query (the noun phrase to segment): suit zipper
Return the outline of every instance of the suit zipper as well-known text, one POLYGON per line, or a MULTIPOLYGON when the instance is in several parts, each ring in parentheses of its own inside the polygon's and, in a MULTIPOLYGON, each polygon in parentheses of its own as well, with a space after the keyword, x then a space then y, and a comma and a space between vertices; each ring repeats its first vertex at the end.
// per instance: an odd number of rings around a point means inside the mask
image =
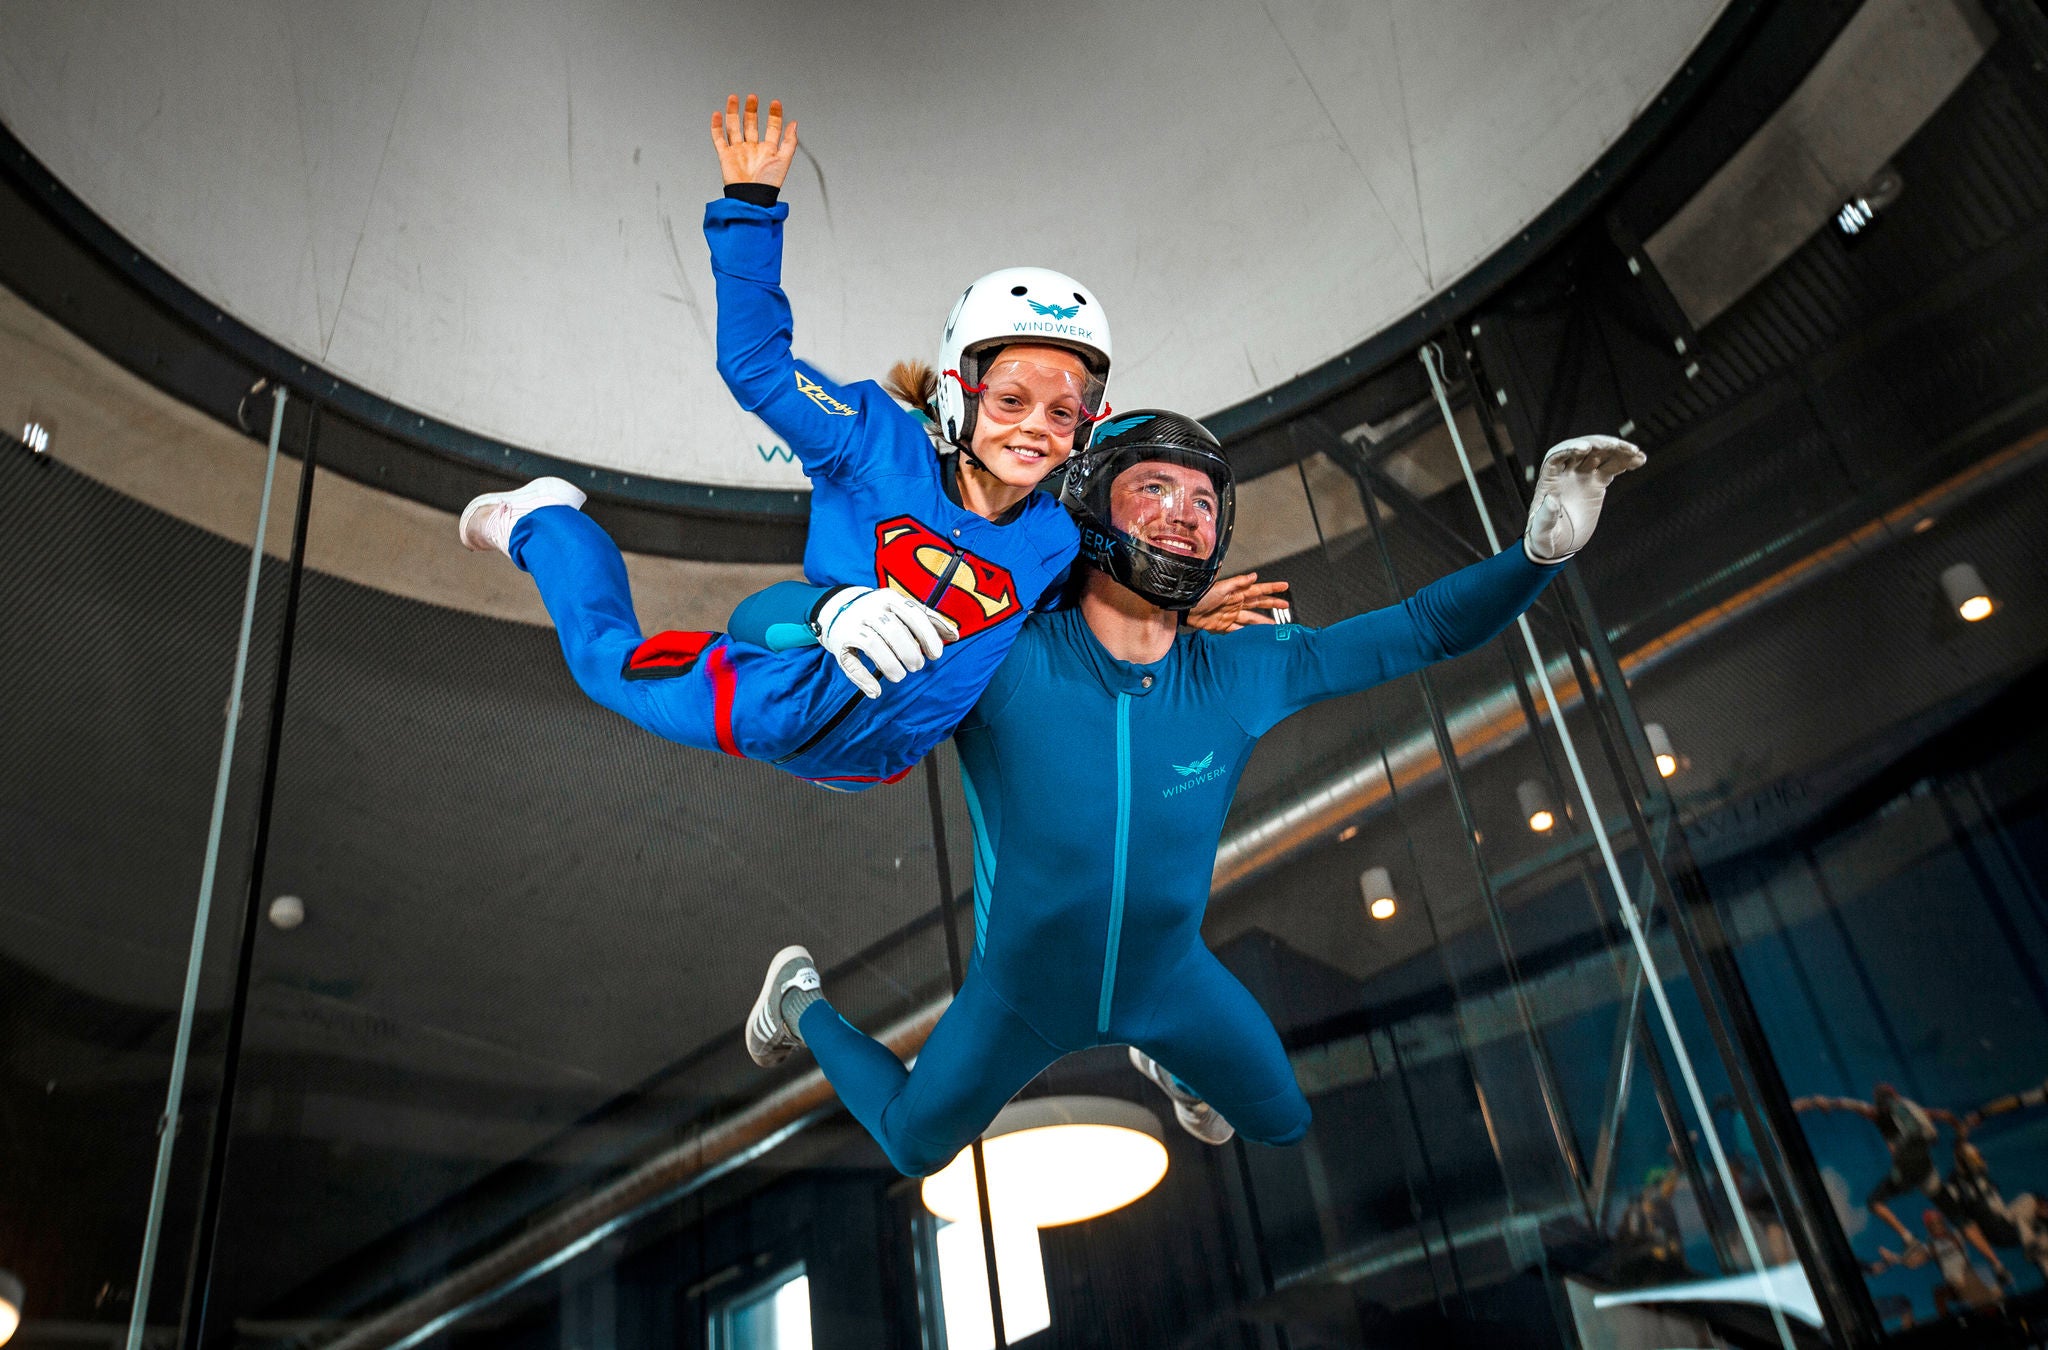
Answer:
POLYGON ((1124 911, 1131 804, 1129 713, 1132 697, 1126 693, 1118 693, 1116 702, 1117 804, 1114 858, 1103 971, 1098 1010, 1097 1035, 1107 1034, 1110 1025, 1124 911))
POLYGON ((952 552, 950 556, 951 560, 945 571, 940 575, 937 585, 924 601, 927 607, 937 609, 939 601, 946 593, 963 560, 963 552, 952 552))

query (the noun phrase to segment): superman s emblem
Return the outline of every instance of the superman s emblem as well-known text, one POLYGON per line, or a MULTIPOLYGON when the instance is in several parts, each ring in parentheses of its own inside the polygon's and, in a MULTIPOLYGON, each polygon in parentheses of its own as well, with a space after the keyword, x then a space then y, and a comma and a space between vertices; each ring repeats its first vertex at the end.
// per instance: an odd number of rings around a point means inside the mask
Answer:
POLYGON ((1011 572, 965 551, 955 552, 943 536, 907 514, 883 522, 876 527, 877 585, 890 587, 939 611, 958 625, 962 638, 971 637, 1021 612, 1011 572))

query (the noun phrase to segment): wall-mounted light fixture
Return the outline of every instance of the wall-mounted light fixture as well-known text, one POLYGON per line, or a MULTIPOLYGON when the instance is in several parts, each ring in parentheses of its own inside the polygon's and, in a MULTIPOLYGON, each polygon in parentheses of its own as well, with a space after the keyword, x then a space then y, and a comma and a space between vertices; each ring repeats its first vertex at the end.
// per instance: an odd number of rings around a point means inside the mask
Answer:
POLYGON ((1537 780, 1523 780, 1517 787, 1516 794, 1523 814, 1531 831, 1541 833, 1551 830, 1556 825, 1556 816, 1546 788, 1537 780))
POLYGON ((1947 600, 1963 620, 1974 623, 1992 615, 1996 606, 1983 579, 1972 563, 1960 562, 1947 567, 1940 575, 1940 582, 1947 600))
POLYGON ((1368 913, 1375 920, 1388 920, 1397 912, 1397 903, 1389 870, 1381 866, 1374 866, 1361 873, 1359 880, 1362 898, 1368 913))
POLYGON ((1671 777, 1678 771, 1679 763, 1671 737, 1665 727, 1658 723, 1649 723, 1644 726, 1645 735, 1651 749, 1658 774, 1665 779, 1671 777))
POLYGON ((25 1289, 19 1278, 5 1270, 0 1270, 0 1346, 11 1340, 20 1324, 25 1297, 25 1289))
MULTIPOLYGON (((1081 1222, 1128 1205, 1153 1189, 1167 1172, 1168 1159, 1159 1122, 1147 1109, 1122 1099, 1096 1096, 1052 1096, 1018 1100, 1005 1107, 983 1135, 991 1216, 995 1225, 1024 1224, 1041 1228, 1081 1222)), ((947 1167, 925 1179, 921 1194, 927 1210, 951 1222, 979 1222, 971 1149, 963 1149, 947 1167)))
POLYGON ((21 436, 22 442, 33 452, 39 454, 47 453, 50 440, 49 429, 42 424, 33 420, 25 424, 21 436))

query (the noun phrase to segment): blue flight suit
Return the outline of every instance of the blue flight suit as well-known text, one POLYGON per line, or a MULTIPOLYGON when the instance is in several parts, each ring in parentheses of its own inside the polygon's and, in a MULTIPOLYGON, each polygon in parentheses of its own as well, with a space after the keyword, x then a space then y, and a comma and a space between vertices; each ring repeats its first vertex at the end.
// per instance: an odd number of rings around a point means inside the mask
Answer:
POLYGON ((1059 1056, 1100 1044, 1133 1044, 1160 1062, 1250 1140, 1285 1145, 1302 1137, 1311 1116, 1275 1030, 1254 999, 1200 939, 1219 836, 1240 775, 1258 738, 1290 714, 1320 700, 1358 691, 1484 645, 1532 603, 1558 569, 1531 563, 1520 545, 1426 586, 1404 602, 1318 629, 1290 624, 1248 627, 1224 636, 1184 630, 1162 661, 1138 665, 1110 657, 1076 608, 1032 615, 1014 649, 956 735, 974 833, 975 954, 963 986, 909 1069, 821 1001, 803 1011, 798 1029, 845 1104, 904 1174, 936 1171, 983 1129, 1015 1093, 1059 1056))
POLYGON ((618 549, 597 523, 567 507, 545 507, 525 515, 510 533, 510 556, 534 577, 577 683, 596 701, 669 740, 767 761, 824 786, 851 791, 899 778, 954 730, 1023 630, 1022 620, 1063 578, 1078 549, 1077 528, 1049 494, 1035 492, 999 525, 961 507, 946 493, 941 463, 923 420, 902 409, 872 380, 843 386, 791 354, 791 310, 780 284, 784 203, 762 206, 728 196, 706 206, 705 225, 716 285, 718 369, 742 406, 760 416, 792 449, 814 484, 803 570, 816 586, 893 586, 947 614, 961 628, 961 639, 916 679, 885 686, 879 700, 862 698, 828 653, 815 645, 782 651, 712 633, 663 633, 643 641, 618 549))

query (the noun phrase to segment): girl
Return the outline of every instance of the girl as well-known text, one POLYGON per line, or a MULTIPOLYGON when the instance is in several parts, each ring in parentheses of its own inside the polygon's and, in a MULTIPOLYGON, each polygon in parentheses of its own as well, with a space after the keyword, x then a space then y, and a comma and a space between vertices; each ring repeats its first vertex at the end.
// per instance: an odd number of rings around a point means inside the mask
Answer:
POLYGON ((1099 301, 1078 281, 1044 268, 1010 268, 978 279, 956 301, 940 342, 939 373, 909 362, 891 372, 897 394, 933 411, 932 422, 904 410, 871 380, 844 386, 792 354, 790 305, 779 284, 785 204, 776 200, 797 145, 797 125, 772 101, 762 129, 755 96, 731 97, 710 124, 726 187, 704 215, 716 286, 718 369, 740 404, 761 417, 796 454, 814 485, 804 573, 823 593, 800 610, 805 622, 768 628, 760 644, 706 632, 641 635, 618 547, 580 508, 585 495, 559 478, 475 498, 463 512, 458 533, 470 549, 499 549, 535 578, 574 677, 589 696, 659 736, 768 762, 821 785, 850 792, 899 779, 958 724, 1008 651, 1026 614, 1056 591, 1077 551, 1078 531, 1053 496, 1035 491, 1106 413, 1112 339, 1099 301), (939 663, 920 680, 895 683, 930 661, 939 663), (886 689, 859 660, 864 655, 890 684, 886 689))

